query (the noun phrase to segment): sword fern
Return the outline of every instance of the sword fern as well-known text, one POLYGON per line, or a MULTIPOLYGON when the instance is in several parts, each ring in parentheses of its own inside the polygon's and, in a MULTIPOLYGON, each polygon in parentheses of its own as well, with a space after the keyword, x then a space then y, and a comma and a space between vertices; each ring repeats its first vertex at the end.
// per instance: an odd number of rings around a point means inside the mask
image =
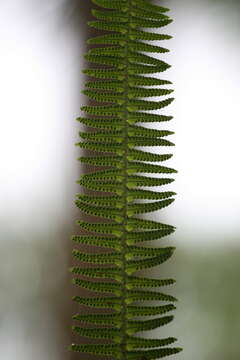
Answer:
POLYGON ((171 85, 171 82, 147 75, 163 72, 170 67, 167 63, 146 53, 165 53, 170 50, 148 42, 171 39, 171 36, 150 31, 141 28, 161 28, 171 23, 171 19, 166 14, 168 9, 152 4, 150 0, 92 0, 99 7, 91 12, 97 20, 88 22, 91 27, 109 32, 88 40, 88 44, 95 45, 85 56, 88 61, 98 65, 83 72, 94 79, 86 83, 86 89, 82 92, 97 104, 81 107, 82 111, 89 115, 77 119, 92 130, 79 133, 82 141, 77 144, 80 148, 93 151, 92 155, 82 156, 79 161, 93 167, 89 173, 82 175, 78 183, 87 189, 87 193, 77 194, 76 205, 85 214, 99 218, 95 222, 82 220, 77 222, 85 234, 73 236, 75 243, 99 247, 101 251, 96 254, 93 247, 90 252, 73 249, 73 256, 81 264, 70 269, 76 275, 75 284, 94 293, 94 297, 76 296, 72 299, 79 304, 96 309, 92 312, 75 314, 73 318, 76 322, 72 330, 84 338, 95 340, 90 344, 74 344, 70 347, 75 351, 109 357, 120 360, 156 359, 177 353, 182 349, 168 346, 176 341, 176 338, 153 339, 135 336, 139 332, 155 329, 172 321, 173 315, 165 315, 176 308, 173 304, 176 300, 173 296, 148 289, 171 285, 176 281, 172 279, 157 279, 144 277, 134 273, 162 264, 170 258, 174 251, 173 247, 158 247, 142 246, 140 243, 159 239, 174 232, 174 226, 139 218, 137 215, 159 210, 172 204, 175 193, 170 191, 156 191, 141 189, 147 187, 158 187, 175 181, 168 175, 175 174, 177 170, 158 164, 171 158, 172 154, 151 152, 140 150, 136 147, 154 146, 169 147, 175 145, 165 138, 174 133, 167 130, 156 130, 139 125, 139 123, 164 123, 173 117, 148 111, 163 109, 174 100, 168 97, 160 101, 150 101, 146 98, 170 95, 174 90, 158 87, 164 85, 171 85), (160 301, 165 303, 157 306, 146 305, 145 301, 160 301), (157 316, 153 318, 143 320, 138 318, 157 316), (166 175, 160 178, 158 174, 166 175))

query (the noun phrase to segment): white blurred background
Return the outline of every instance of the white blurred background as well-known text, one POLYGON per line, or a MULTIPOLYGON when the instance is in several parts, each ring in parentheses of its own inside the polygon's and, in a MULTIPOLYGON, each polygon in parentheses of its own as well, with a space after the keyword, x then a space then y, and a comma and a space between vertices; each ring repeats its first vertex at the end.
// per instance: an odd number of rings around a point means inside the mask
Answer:
MULTIPOLYGON (((74 224, 79 215, 73 203, 75 193, 79 190, 76 183, 81 168, 77 160, 79 152, 74 145, 77 139, 78 125, 75 119, 79 114, 83 100, 80 95, 84 80, 81 73, 87 33, 86 22, 89 17, 89 3, 82 4, 80 0, 68 1, 2 0, 0 4, 0 171, 0 339, 1 355, 4 360, 56 360, 74 358, 65 348, 71 341, 71 285, 67 269, 71 261, 70 235, 75 231, 74 224)), ((239 304, 240 294, 237 285, 240 273, 239 254, 240 215, 239 124, 239 59, 240 55, 239 36, 240 32, 239 17, 240 6, 238 1, 206 0, 185 0, 179 1, 170 0, 161 2, 170 8, 174 23, 164 30, 175 38, 167 43, 172 53, 164 58, 173 66, 163 77, 173 81, 176 100, 166 111, 175 117, 168 128, 175 131, 174 159, 171 163, 179 172, 172 187, 178 194, 175 204, 164 211, 162 218, 179 228, 169 240, 179 248, 174 259, 162 268, 165 274, 177 275, 178 285, 171 291, 180 299, 175 321, 163 331, 178 338, 185 351, 176 357, 180 360, 238 360, 240 355, 238 336, 240 328, 239 304)))

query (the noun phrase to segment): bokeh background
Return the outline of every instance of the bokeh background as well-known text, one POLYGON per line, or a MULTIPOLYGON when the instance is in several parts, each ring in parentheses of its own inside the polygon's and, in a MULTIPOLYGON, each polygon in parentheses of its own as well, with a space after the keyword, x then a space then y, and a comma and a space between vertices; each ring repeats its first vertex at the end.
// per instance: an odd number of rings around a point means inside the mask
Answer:
MULTIPOLYGON (((72 342, 71 316, 75 309, 71 301, 73 291, 68 268, 71 263, 71 235, 76 232, 75 222, 80 216, 74 205, 75 193, 79 191, 76 181, 81 171, 78 161, 79 151, 74 145, 78 138, 79 124, 74 120, 80 113, 79 107, 85 101, 80 94, 84 80, 81 70, 85 66, 83 56, 86 50, 85 39, 90 35, 85 23, 90 17, 90 0, 10 0, 2 0, 0 4, 0 129, 0 310, 0 338, 1 358, 5 360, 67 360, 80 358, 65 349, 72 342)), ((174 23, 164 30, 174 38, 166 44, 172 52, 164 57, 173 67, 163 75, 174 83, 176 101, 166 110, 176 118, 169 125, 175 132, 174 159, 168 165, 176 168, 179 172, 171 189, 178 193, 176 203, 156 216, 178 227, 176 233, 164 241, 178 247, 175 255, 168 263, 156 270, 162 276, 175 276, 178 284, 169 291, 179 298, 174 322, 159 331, 158 335, 178 336, 178 345, 185 348, 176 358, 180 360, 238 360, 240 356, 239 335, 240 331, 239 288, 240 266, 240 248, 239 244, 240 226, 239 114, 240 2, 236 0, 169 0, 160 2, 170 8, 174 23)))

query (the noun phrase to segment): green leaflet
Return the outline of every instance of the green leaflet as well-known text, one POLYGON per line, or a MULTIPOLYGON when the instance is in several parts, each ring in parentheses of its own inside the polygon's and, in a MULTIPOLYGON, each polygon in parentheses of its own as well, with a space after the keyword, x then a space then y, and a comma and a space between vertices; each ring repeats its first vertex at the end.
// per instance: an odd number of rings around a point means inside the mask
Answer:
POLYGON ((145 291, 138 291, 130 290, 126 292, 128 296, 126 300, 127 305, 128 304, 131 304, 132 302, 139 301, 151 300, 168 301, 173 302, 177 300, 172 296, 157 292, 145 291))
MULTIPOLYGON (((160 154, 145 152, 147 151, 135 150, 131 149, 128 153, 127 159, 130 160, 135 160, 151 162, 158 162, 165 161, 171 158, 172 156, 172 154, 160 154)), ((142 166, 149 165, 147 164, 142 164, 142 166)))
POLYGON ((86 187, 89 189, 104 192, 110 192, 115 193, 119 195, 121 195, 124 193, 124 189, 122 185, 120 183, 119 185, 115 182, 98 183, 100 182, 98 181, 92 181, 90 184, 89 181, 79 180, 81 181, 77 181, 77 183, 84 187, 86 187))
POLYGON ((85 59, 93 63, 103 65, 107 65, 115 67, 118 69, 124 69, 126 68, 126 64, 124 63, 124 59, 122 59, 116 56, 112 56, 96 55, 86 54, 85 57, 85 59))
POLYGON ((92 254, 84 253, 76 249, 74 249, 73 252, 73 256, 82 262, 85 262, 95 264, 113 264, 121 260, 121 256, 118 254, 113 253, 103 254, 92 254))
POLYGON ((81 92, 86 95, 90 98, 99 102, 110 102, 120 104, 120 105, 124 103, 125 100, 124 100, 123 96, 115 94, 103 93, 98 92, 91 90, 86 90, 81 92))
POLYGON ((107 116, 112 116, 121 115, 122 111, 122 107, 121 106, 113 105, 106 105, 101 106, 84 106, 80 109, 92 115, 107 116))
POLYGON ((89 307, 100 308, 112 308, 110 309, 120 308, 121 306, 121 298, 119 297, 100 297, 102 298, 94 297, 89 298, 85 297, 76 296, 71 299, 75 302, 76 302, 81 305, 84 305, 89 307))
POLYGON ((108 142, 113 145, 116 143, 117 144, 121 144, 124 140, 122 131, 108 131, 108 133, 104 132, 100 131, 98 132, 93 132, 89 133, 85 132, 79 132, 79 135, 82 139, 91 141, 96 142, 108 142))
POLYGON ((111 329, 97 328, 84 328, 76 326, 73 326, 72 330, 78 334, 85 337, 96 339, 110 339, 114 340, 115 337, 117 339, 120 334, 121 334, 119 330, 110 328, 111 329))
POLYGON ((98 292, 111 293, 115 294, 119 296, 121 295, 121 286, 122 285, 109 282, 110 283, 97 282, 93 282, 79 279, 75 279, 74 278, 73 283, 83 288, 94 291, 94 292, 98 292))
POLYGON ((116 130, 114 131, 122 130, 123 128, 123 126, 122 121, 117 120, 119 119, 111 120, 113 119, 108 120, 104 119, 98 119, 97 123, 96 120, 89 118, 82 118, 84 117, 76 119, 79 121, 83 124, 93 128, 101 129, 106 130, 116 130))
POLYGON ((116 143, 109 143, 111 144, 85 142, 81 142, 76 145, 83 149, 90 150, 98 152, 109 152, 118 154, 116 155, 121 155, 123 151, 121 145, 120 145, 116 143))
POLYGON ((88 24, 89 26, 99 30, 111 31, 118 32, 122 34, 127 34, 128 30, 128 29, 127 25, 123 24, 119 25, 120 24, 111 23, 107 23, 100 21, 89 21, 88 24))
MULTIPOLYGON (((121 269, 117 268, 108 267, 100 268, 96 268, 74 267, 70 269, 72 273, 89 277, 96 278, 106 278, 113 279, 118 281, 122 278, 121 275, 121 269)), ((82 285, 78 284, 76 284, 80 286, 82 285)))
MULTIPOLYGON (((85 83, 85 85, 87 88, 104 90, 110 91, 108 90, 113 90, 117 93, 123 93, 124 91, 124 86, 123 81, 112 81, 107 80, 103 81, 93 81, 85 83)), ((115 121, 111 120, 112 123, 115 121)))
POLYGON ((174 251, 175 249, 174 247, 158 248, 145 247, 133 246, 128 246, 127 249, 127 255, 132 255, 128 258, 130 259, 134 256, 139 256, 146 257, 153 256, 157 256, 165 254, 167 254, 170 252, 174 251))
POLYGON ((166 167, 158 165, 146 164, 144 164, 140 162, 131 162, 130 161, 129 166, 128 174, 139 173, 176 173, 176 170, 166 167))
POLYGON ((118 12, 114 11, 108 11, 110 12, 95 10, 97 9, 93 9, 92 11, 92 15, 96 18, 100 20, 104 20, 109 21, 124 23, 124 22, 128 22, 128 18, 126 13, 122 13, 122 14, 118 12))
POLYGON ((123 220, 122 212, 119 211, 121 210, 116 210, 113 208, 108 209, 91 206, 86 204, 79 201, 75 201, 76 204, 78 208, 87 214, 95 216, 113 220, 118 223, 121 223, 123 220))
POLYGON ((138 204, 128 205, 127 210, 127 215, 130 217, 137 214, 141 214, 151 212, 156 211, 168 206, 175 201, 173 200, 175 199, 169 199, 165 200, 151 203, 143 204, 138 204))
POLYGON ((125 0, 92 0, 92 2, 101 7, 109 9, 115 9, 120 10, 124 12, 127 12, 128 8, 127 3, 125 0))
POLYGON ((127 346, 128 350, 132 350, 138 348, 148 348, 159 347, 169 345, 175 342, 177 339, 169 337, 170 338, 160 339, 148 339, 136 337, 129 337, 127 341, 127 346))
POLYGON ((130 232, 126 237, 127 240, 126 241, 128 245, 132 245, 141 242, 156 240, 171 234, 176 230, 172 229, 163 229, 165 228, 158 230, 154 231, 150 231, 134 232, 130 232))
POLYGON ((124 174, 122 169, 108 169, 106 170, 101 170, 85 174, 81 176, 81 179, 84 179, 90 181, 94 181, 98 180, 105 181, 110 181, 112 180, 118 182, 122 182, 124 177, 124 174))
POLYGON ((168 184, 174 181, 174 179, 166 178, 153 178, 142 176, 129 176, 128 178, 127 187, 130 189, 132 189, 139 186, 142 187, 163 186, 162 185, 168 184))
POLYGON ((105 223, 90 223, 83 221, 79 221, 77 222, 81 227, 81 228, 90 232, 100 233, 105 234, 111 234, 116 236, 117 237, 121 237, 122 233, 122 226, 113 224, 105 223))
POLYGON ((142 260, 132 260, 128 261, 128 265, 126 267, 126 272, 129 274, 131 274, 139 270, 147 269, 161 264, 168 260, 172 255, 172 253, 174 252, 170 251, 166 253, 161 255, 150 258, 149 258, 142 260))
POLYGON ((163 357, 167 357, 165 356, 176 354, 183 350, 181 349, 183 348, 165 348, 161 349, 154 350, 140 351, 129 351, 126 356, 126 360, 143 359, 149 360, 162 358, 163 357))
POLYGON ((175 280, 171 279, 154 279, 135 277, 133 276, 128 278, 128 283, 127 281, 128 288, 136 288, 149 287, 156 287, 167 286, 171 285, 175 283, 175 280))
POLYGON ((103 166, 109 166, 118 168, 118 169, 122 168, 124 163, 123 162, 121 157, 119 156, 101 156, 93 157, 95 156, 89 157, 80 157, 78 160, 83 163, 90 165, 103 166))
POLYGON ((169 50, 165 48, 157 46, 151 45, 144 43, 140 42, 136 42, 132 41, 130 44, 130 49, 133 51, 152 52, 150 53, 165 53, 169 52, 169 50))
POLYGON ((126 44, 126 39, 125 35, 115 34, 108 34, 106 35, 98 36, 94 38, 89 39, 87 42, 89 44, 101 44, 116 45, 125 46, 126 44))
POLYGON ((83 236, 74 235, 76 236, 72 236, 72 240, 79 244, 90 245, 106 248, 111 248, 117 251, 121 251, 122 248, 121 245, 120 241, 116 238, 107 237, 91 236, 81 235, 83 236))
POLYGON ((117 47, 107 47, 105 48, 96 48, 89 50, 88 54, 102 56, 102 55, 106 55, 110 56, 119 57, 124 59, 125 56, 124 49, 117 47))
POLYGON ((123 80, 124 78, 124 71, 120 70, 99 69, 85 69, 87 70, 83 70, 83 73, 87 75, 95 78, 104 79, 123 80))
POLYGON ((152 11, 148 9, 135 8, 135 9, 130 12, 131 16, 143 18, 147 18, 157 20, 167 19, 168 17, 168 16, 162 13, 156 11, 152 11))
POLYGON ((77 314, 73 316, 73 319, 76 320, 80 321, 84 323, 97 324, 102 325, 106 325, 119 327, 119 323, 121 319, 120 315, 116 314, 77 314))
POLYGON ((145 113, 141 112, 140 113, 136 112, 131 112, 127 121, 129 124, 133 124, 137 122, 149 123, 150 122, 158 122, 169 121, 173 118, 171 116, 161 115, 149 113, 145 113))
POLYGON ((129 73, 130 75, 141 74, 152 74, 166 71, 166 70, 171 66, 163 62, 153 66, 148 65, 134 64, 137 62, 143 62, 143 63, 148 60, 142 55, 143 56, 138 55, 140 56, 135 55, 135 57, 132 57, 131 62, 131 63, 129 66, 129 73))
POLYGON ((131 100, 131 98, 142 97, 147 97, 162 96, 167 95, 173 92, 173 90, 163 89, 158 89, 160 88, 154 89, 150 89, 134 88, 130 88, 129 94, 128 96, 131 100))
POLYGON ((71 299, 80 307, 79 313, 73 316, 74 324, 72 329, 75 334, 82 337, 81 343, 72 344, 71 349, 81 353, 80 358, 88 357, 90 353, 98 357, 108 357, 114 360, 151 360, 178 353, 182 349, 167 347, 177 340, 172 337, 155 339, 133 336, 137 333, 154 329, 172 322, 173 316, 167 314, 176 309, 173 304, 177 299, 173 296, 157 291, 161 287, 173 285, 176 280, 169 278, 150 278, 146 270, 160 265, 170 259, 175 249, 171 244, 160 247, 149 245, 148 241, 159 240, 175 232, 175 226, 137 217, 142 215, 163 209, 174 202, 175 191, 156 191, 155 187, 171 184, 174 180, 171 175, 177 173, 176 169, 161 163, 171 159, 172 155, 164 150, 175 145, 167 137, 175 133, 161 126, 172 119, 165 108, 173 102, 171 86, 172 82, 158 76, 172 66, 158 57, 170 51, 159 42, 171 39, 170 35, 159 32, 173 20, 167 15, 168 9, 159 5, 150 0, 91 0, 96 6, 91 10, 95 20, 88 22, 89 26, 101 31, 88 41, 88 45, 96 45, 89 49, 84 58, 92 65, 82 72, 89 77, 82 92, 89 99, 89 103, 81 107, 83 114, 76 119, 84 126, 79 133, 81 139, 76 145, 82 150, 79 159, 86 169, 77 182, 81 186, 81 190, 76 196, 75 204, 80 211, 80 218, 77 222, 80 229, 80 235, 75 235, 71 238, 79 248, 73 250, 74 265, 69 269, 73 275, 73 282, 81 296, 75 296, 71 299), (154 128, 147 127, 148 123, 159 124, 154 128), (145 147, 157 147, 146 152, 145 147), (90 292, 88 296, 82 296, 82 292, 90 292), (140 275, 136 272, 144 270, 140 275))
POLYGON ((117 208, 118 209, 122 209, 124 206, 123 201, 122 203, 121 197, 117 196, 97 196, 91 195, 77 194, 77 197, 83 202, 88 203, 86 204, 91 204, 99 206, 106 206, 111 207, 113 206, 117 208))
POLYGON ((158 5, 154 5, 148 1, 144 0, 136 0, 132 2, 132 5, 136 7, 138 9, 143 9, 145 11, 152 11, 156 13, 164 13, 169 11, 169 9, 158 5))
POLYGON ((167 106, 173 102, 174 98, 170 98, 165 100, 157 102, 158 101, 153 101, 135 100, 131 100, 130 99, 129 104, 127 107, 128 111, 131 112, 141 110, 155 110, 163 108, 167 106))
MULTIPOLYGON (((172 84, 171 82, 166 80, 162 80, 157 78, 150 77, 136 76, 132 75, 134 76, 129 76, 129 85, 132 86, 152 86, 163 85, 167 85, 172 84)), ((141 90, 141 88, 138 89, 141 90)))
POLYGON ((151 28, 160 28, 165 26, 171 23, 173 21, 170 19, 164 19, 159 21, 149 20, 145 20, 138 18, 133 18, 130 23, 130 27, 134 29, 138 27, 151 28))
POLYGON ((130 64, 141 63, 150 65, 154 65, 164 68, 162 69, 166 69, 170 66, 168 64, 161 60, 154 58, 154 57, 143 54, 142 53, 132 52, 130 55, 129 60, 130 64))
POLYGON ((175 228, 174 226, 157 222, 155 221, 140 219, 135 218, 133 219, 128 219, 126 226, 127 231, 132 232, 132 230, 141 229, 153 229, 170 230, 174 230, 175 228))
POLYGON ((146 40, 151 41, 162 40, 166 40, 171 38, 171 36, 155 33, 143 31, 137 30, 132 30, 130 33, 130 39, 133 40, 146 40))
POLYGON ((167 324, 173 320, 173 316, 164 316, 166 317, 157 318, 149 320, 141 321, 129 321, 128 324, 128 328, 127 333, 130 335, 137 332, 149 330, 152 330, 156 328, 167 324))
POLYGON ((175 310, 177 308, 172 304, 168 304, 170 305, 154 306, 133 306, 131 305, 127 307, 127 312, 128 318, 130 318, 138 316, 153 316, 167 313, 168 312, 175 310))
POLYGON ((155 200, 164 199, 176 195, 176 193, 174 192, 158 192, 146 190, 133 190, 128 192, 128 197, 127 199, 129 203, 135 199, 140 199, 155 200))
POLYGON ((117 350, 117 349, 116 345, 93 345, 81 345, 73 344, 71 348, 74 351, 84 353, 88 353, 98 355, 106 355, 110 356, 115 354, 117 350))
POLYGON ((135 137, 133 137, 129 140, 128 147, 131 148, 141 146, 173 146, 175 145, 171 142, 167 140, 163 139, 152 139, 140 137, 139 138, 135 137))

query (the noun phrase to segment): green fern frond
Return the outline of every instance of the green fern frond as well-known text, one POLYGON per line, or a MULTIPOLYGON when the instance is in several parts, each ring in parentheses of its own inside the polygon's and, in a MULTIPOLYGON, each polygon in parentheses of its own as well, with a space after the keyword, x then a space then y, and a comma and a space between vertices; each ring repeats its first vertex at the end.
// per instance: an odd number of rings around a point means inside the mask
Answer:
POLYGON ((90 69, 84 69, 83 73, 93 79, 86 82, 83 94, 91 100, 90 104, 82 106, 83 115, 76 119, 87 128, 78 133, 81 139, 76 145, 90 152, 79 157, 79 161, 87 166, 87 172, 76 182, 87 191, 77 194, 75 203, 82 213, 97 219, 76 221, 83 233, 72 237, 76 245, 80 245, 84 249, 73 249, 73 255, 76 264, 69 270, 74 275, 73 282, 76 286, 91 292, 93 296, 74 296, 72 301, 89 309, 87 313, 81 311, 72 317, 75 323, 72 329, 79 336, 97 342, 89 344, 72 344, 71 349, 80 353, 108 357, 115 360, 148 360, 161 358, 178 353, 182 349, 169 346, 177 340, 172 337, 160 339, 136 337, 135 333, 151 330, 168 324, 173 320, 173 316, 167 314, 176 309, 173 303, 177 301, 175 297, 155 290, 156 288, 174 285, 175 279, 161 279, 138 275, 136 272, 158 266, 170 259, 175 249, 173 246, 154 247, 141 245, 150 241, 159 240, 175 232, 175 227, 161 222, 139 218, 138 215, 161 210, 174 202, 175 191, 144 189, 148 187, 160 187, 171 183, 175 180, 171 176, 176 170, 161 163, 170 159, 172 154, 155 151, 146 151, 138 147, 172 147, 175 143, 165 138, 175 133, 164 128, 156 129, 143 126, 149 123, 165 123, 171 120, 172 116, 159 113, 173 102, 171 82, 151 74, 159 74, 170 68, 169 64, 153 55, 168 54, 169 50, 155 42, 172 39, 170 35, 156 32, 173 22, 167 13, 169 9, 155 4, 150 0, 92 0, 97 7, 91 11, 96 20, 88 22, 89 26, 102 32, 95 37, 88 40, 88 44, 96 46, 88 50, 84 58, 93 64, 90 69), (150 301, 160 302, 157 306, 146 305, 150 301), (104 344, 98 340, 108 340, 104 344))

